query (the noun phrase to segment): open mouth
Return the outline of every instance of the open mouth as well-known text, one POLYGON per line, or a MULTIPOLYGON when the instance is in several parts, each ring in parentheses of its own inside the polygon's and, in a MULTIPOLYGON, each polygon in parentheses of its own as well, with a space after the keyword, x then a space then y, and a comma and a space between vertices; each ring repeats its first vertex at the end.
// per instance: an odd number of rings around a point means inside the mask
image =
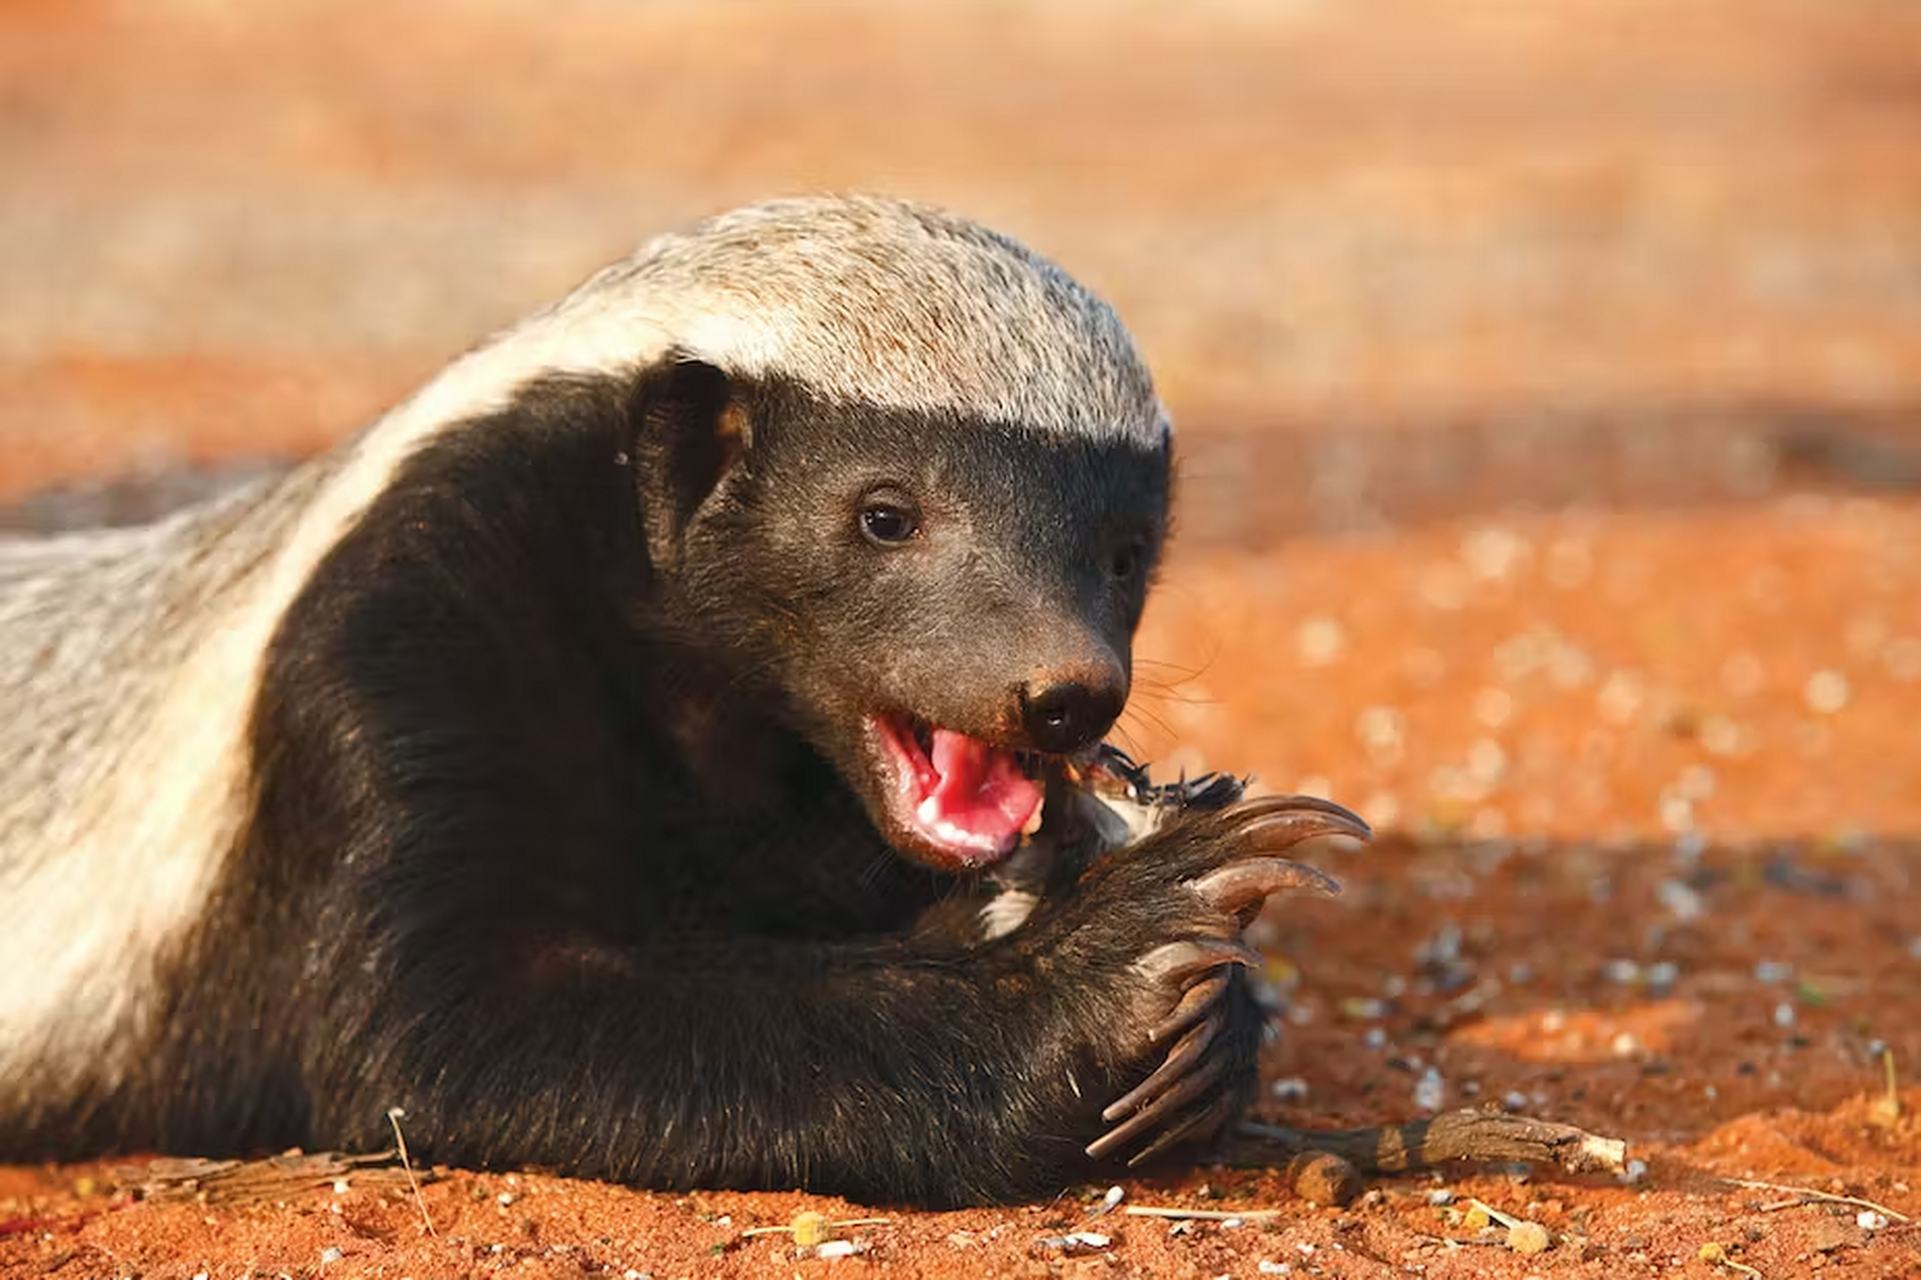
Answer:
POLYGON ((939 863, 956 868, 978 868, 998 861, 1014 851, 1022 835, 1038 827, 1045 790, 1039 778, 1042 757, 1035 753, 1006 750, 907 715, 872 716, 869 723, 888 771, 887 804, 895 824, 919 837, 939 863))

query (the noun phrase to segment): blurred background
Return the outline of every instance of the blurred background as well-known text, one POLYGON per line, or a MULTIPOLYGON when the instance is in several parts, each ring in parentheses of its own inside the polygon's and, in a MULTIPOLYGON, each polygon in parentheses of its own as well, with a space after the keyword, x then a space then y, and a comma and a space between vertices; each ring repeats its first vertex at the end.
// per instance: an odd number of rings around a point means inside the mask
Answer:
POLYGON ((1180 546, 1141 642, 1140 688, 1122 739, 1169 768, 1251 768, 1270 786, 1325 791, 1411 833, 1849 841, 1921 828, 1921 6, 1890 0, 1608 0, 1430 4, 1412 0, 818 4, 492 0, 406 3, 3 0, 0 20, 0 526, 131 519, 258 465, 317 451, 363 425, 456 353, 657 232, 766 194, 861 188, 949 204, 1028 241, 1111 299, 1138 335, 1180 428, 1180 546))

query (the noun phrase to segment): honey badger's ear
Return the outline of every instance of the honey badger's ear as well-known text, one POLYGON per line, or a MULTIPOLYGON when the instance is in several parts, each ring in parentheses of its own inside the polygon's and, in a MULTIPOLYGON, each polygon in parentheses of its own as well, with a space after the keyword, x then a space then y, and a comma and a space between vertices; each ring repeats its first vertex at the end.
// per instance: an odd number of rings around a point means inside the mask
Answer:
POLYGON ((715 366, 676 353, 643 373, 632 397, 636 475, 649 550, 656 565, 673 564, 686 523, 744 454, 750 442, 749 416, 727 374, 715 366))

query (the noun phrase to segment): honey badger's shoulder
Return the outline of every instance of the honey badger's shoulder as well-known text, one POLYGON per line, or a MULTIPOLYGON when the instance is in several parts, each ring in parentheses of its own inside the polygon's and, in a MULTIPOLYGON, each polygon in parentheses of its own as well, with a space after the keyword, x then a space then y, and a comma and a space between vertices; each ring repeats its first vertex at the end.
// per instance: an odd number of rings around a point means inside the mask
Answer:
POLYGON ((40 1153, 133 1144, 200 1151, 381 1141, 386 1107, 407 1107, 411 1137, 432 1159, 548 1166, 662 1184, 808 1185, 923 1200, 997 1196, 1059 1183, 1105 1126, 1101 1105, 1147 1074, 1168 1010, 1199 1038, 1154 1084, 1193 1078, 1094 1145, 1099 1154, 1211 1133, 1242 1096, 1258 1035, 1239 984, 1207 974, 1235 953, 1209 947, 1271 869, 1186 888, 1211 867, 1277 840, 1272 815, 1222 816, 1148 837, 1151 850, 990 944, 915 936, 914 923, 955 878, 1002 862, 1042 815, 1042 772, 1097 743, 1127 697, 1131 642, 1165 526, 1169 432, 1146 371, 1112 311, 1042 258, 961 218, 909 204, 862 199, 772 202, 663 239, 471 352, 352 442, 290 475, 143 530, 0 553, 0 625, 39 656, 0 674, 34 711, 9 729, 25 749, 0 786, 0 920, 44 945, 45 963, 1 980, 0 1151, 40 1153))

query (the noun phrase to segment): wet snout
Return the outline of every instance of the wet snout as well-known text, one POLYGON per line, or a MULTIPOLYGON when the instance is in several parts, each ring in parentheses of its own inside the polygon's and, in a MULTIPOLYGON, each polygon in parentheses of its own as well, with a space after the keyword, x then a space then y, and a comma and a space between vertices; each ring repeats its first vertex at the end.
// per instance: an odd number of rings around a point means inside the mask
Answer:
POLYGON ((1032 749, 1052 754, 1065 754, 1099 740, 1111 727, 1125 706, 1129 690, 1127 673, 1110 653, 1046 666, 1035 669, 1017 693, 1022 731, 1032 749))

